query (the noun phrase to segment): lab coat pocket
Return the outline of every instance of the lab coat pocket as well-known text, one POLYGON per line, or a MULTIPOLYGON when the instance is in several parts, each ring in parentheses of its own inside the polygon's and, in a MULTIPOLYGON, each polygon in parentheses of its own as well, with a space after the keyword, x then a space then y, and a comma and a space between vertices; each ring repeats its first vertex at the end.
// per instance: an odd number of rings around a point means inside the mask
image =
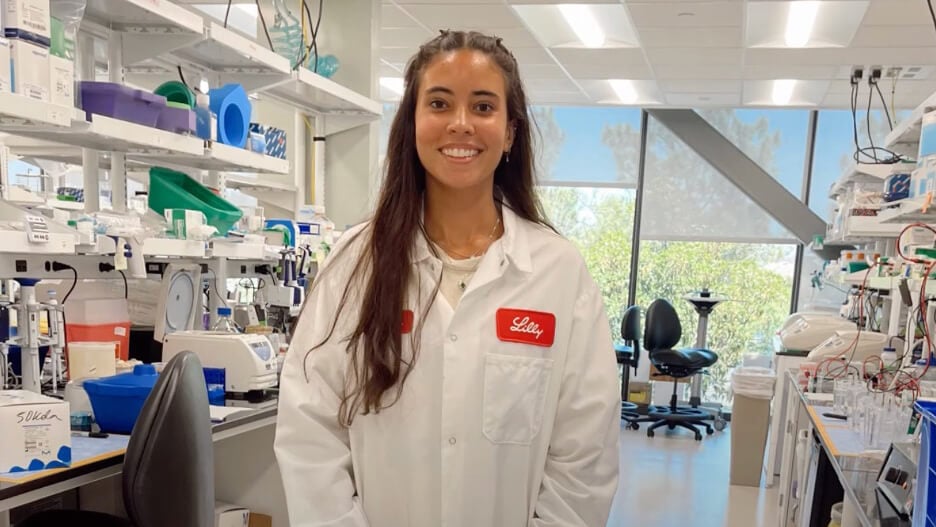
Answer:
POLYGON ((542 422, 546 395, 553 363, 553 359, 524 357, 488 353, 485 359, 483 414, 482 419, 484 435, 494 443, 528 445, 539 432, 542 422))

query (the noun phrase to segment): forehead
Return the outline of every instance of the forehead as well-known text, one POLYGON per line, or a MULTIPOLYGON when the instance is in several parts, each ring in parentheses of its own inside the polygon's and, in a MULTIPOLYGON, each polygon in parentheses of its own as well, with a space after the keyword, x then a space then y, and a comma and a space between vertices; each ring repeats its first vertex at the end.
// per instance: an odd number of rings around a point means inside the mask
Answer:
POLYGON ((454 51, 441 53, 432 60, 424 69, 421 76, 420 88, 424 92, 435 87, 445 87, 457 94, 478 91, 487 91, 495 93, 503 97, 505 93, 505 81, 503 72, 496 62, 483 52, 475 50, 462 49, 454 51))

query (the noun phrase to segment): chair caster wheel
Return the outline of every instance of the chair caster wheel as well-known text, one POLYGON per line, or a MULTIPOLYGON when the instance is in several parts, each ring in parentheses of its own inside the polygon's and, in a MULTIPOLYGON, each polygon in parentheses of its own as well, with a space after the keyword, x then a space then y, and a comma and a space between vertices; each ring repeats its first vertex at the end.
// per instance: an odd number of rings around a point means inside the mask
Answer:
POLYGON ((726 427, 727 425, 727 421, 719 415, 714 421, 714 428, 719 431, 723 431, 726 427))
POLYGON ((670 424, 672 423, 668 424, 667 425, 668 429, 671 430, 675 430, 676 427, 675 424, 670 424))
POLYGON ((647 436, 651 438, 655 435, 653 430, 648 430, 647 432, 647 436))
POLYGON ((702 439, 702 437, 701 433, 697 432, 696 432, 695 436, 695 440, 697 441, 701 441, 702 439))
POLYGON ((629 424, 628 427, 633 430, 639 430, 639 428, 640 428, 638 423, 634 422, 629 424))
POLYGON ((709 435, 713 435, 714 431, 715 430, 711 427, 707 427, 706 430, 706 434, 709 435))

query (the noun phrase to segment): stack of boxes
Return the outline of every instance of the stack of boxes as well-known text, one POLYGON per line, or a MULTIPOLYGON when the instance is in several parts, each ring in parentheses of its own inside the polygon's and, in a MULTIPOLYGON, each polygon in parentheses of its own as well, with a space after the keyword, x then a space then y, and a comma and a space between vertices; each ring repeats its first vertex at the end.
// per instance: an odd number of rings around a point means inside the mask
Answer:
POLYGON ((11 66, 11 80, 12 92, 45 102, 50 102, 50 67, 49 50, 51 42, 51 20, 49 0, 2 0, 4 36, 9 40, 9 58, 11 66))
POLYGON ((38 100, 64 106, 74 106, 74 43, 66 38, 65 29, 61 21, 52 17, 49 0, 0 0, 2 7, 2 22, 5 39, 0 39, 0 64, 10 63, 9 71, 5 68, 0 68, 0 91, 10 91, 38 100))

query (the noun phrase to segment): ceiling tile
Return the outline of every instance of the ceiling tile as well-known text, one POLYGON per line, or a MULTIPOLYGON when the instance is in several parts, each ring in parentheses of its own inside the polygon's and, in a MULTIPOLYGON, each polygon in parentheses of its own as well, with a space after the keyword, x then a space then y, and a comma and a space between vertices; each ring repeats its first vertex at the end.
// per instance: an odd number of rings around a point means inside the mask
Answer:
POLYGON ((917 47, 931 40, 936 41, 936 33, 932 25, 902 26, 873 26, 865 25, 859 29, 852 42, 852 47, 917 47))
POLYGON ((380 59, 392 63, 407 63, 417 50, 412 47, 397 47, 393 48, 381 48, 379 52, 380 59))
POLYGON ((555 62, 548 52, 541 47, 512 47, 511 51, 520 65, 522 71, 522 69, 525 64, 548 64, 553 65, 555 62))
POLYGON ((524 87, 530 91, 565 91, 563 92, 578 91, 578 86, 566 77, 562 78, 540 79, 524 79, 524 87))
POLYGON ((381 7, 381 25, 384 28, 399 27, 419 27, 418 23, 396 6, 387 4, 383 4, 381 7))
POLYGON ((515 47, 532 47, 540 45, 535 38, 527 29, 520 27, 514 28, 502 28, 492 31, 492 34, 503 39, 504 45, 511 50, 515 47))
POLYGON ((629 2, 627 6, 634 23, 638 28, 648 26, 671 27, 701 27, 742 26, 744 3, 739 1, 727 2, 702 2, 696 3, 655 1, 653 2, 629 2))
POLYGON ((739 76, 739 69, 737 66, 717 65, 706 65, 686 64, 684 65, 658 65, 653 67, 653 71, 656 75, 657 81, 666 80, 692 80, 696 79, 709 80, 722 80, 735 78, 739 76))
POLYGON ((647 58, 654 67, 658 65, 689 64, 730 65, 741 66, 743 50, 739 48, 652 48, 646 50, 647 58))
POLYGON ((682 93, 686 94, 693 93, 697 94, 740 93, 742 85, 741 80, 670 80, 659 82, 660 89, 667 93, 682 93))
POLYGON ((532 79, 555 78, 565 77, 565 74, 560 66, 556 64, 520 64, 520 68, 521 76, 526 79, 532 79))
POLYGON ((670 106, 692 108, 712 106, 736 107, 741 105, 741 97, 740 92, 702 94, 690 92, 688 93, 666 93, 665 98, 666 104, 670 106))
POLYGON ((615 49, 553 49, 552 52, 573 78, 580 79, 604 79, 613 78, 636 79, 652 79, 652 73, 645 60, 640 49, 617 48, 615 49))
POLYGON ((899 64, 936 64, 936 53, 933 48, 831 48, 809 49, 771 49, 758 48, 746 50, 745 64, 779 64, 829 65, 868 64, 872 63, 884 65, 899 64))
MULTIPOLYGON (((820 48, 848 46, 862 22, 868 7, 868 0, 827 0, 819 3, 815 21, 806 41, 801 47, 808 48, 820 48)), ((745 22, 746 26, 745 46, 789 49, 786 41, 787 21, 790 15, 791 2, 754 2, 748 4, 745 22)))
POLYGON ((474 5, 455 4, 451 5, 420 5, 407 4, 399 6, 432 30, 443 29, 482 29, 494 32, 500 28, 512 28, 521 27, 521 22, 515 15, 512 9, 502 4, 474 5))
POLYGON ((380 32, 380 39, 379 44, 383 47, 410 47, 414 50, 434 36, 420 27, 411 27, 409 28, 383 28, 380 32))
POLYGON ((740 46, 742 42, 742 32, 741 27, 695 28, 680 28, 679 32, 667 27, 639 27, 638 32, 641 43, 645 48, 656 47, 729 47, 740 46))
POLYGON ((399 70, 393 65, 382 62, 379 67, 379 76, 384 77, 403 77, 403 71, 399 70))
MULTIPOLYGON (((586 80, 579 82, 591 99, 600 104, 621 105, 620 98, 615 92, 607 80, 586 80)), ((627 104, 636 106, 643 105, 657 105, 662 103, 662 94, 654 81, 650 80, 636 80, 631 82, 633 89, 637 96, 637 101, 627 104)))
POLYGON ((925 0, 888 0, 884 1, 875 1, 871 3, 864 19, 863 25, 891 25, 895 26, 912 25, 925 25, 932 28, 933 23, 925 0))
MULTIPOLYGON (((804 107, 821 105, 830 85, 829 81, 817 80, 819 81, 798 81, 794 87, 790 103, 781 107, 804 107)), ((743 87, 743 104, 758 106, 775 106, 772 100, 774 82, 770 80, 757 80, 755 81, 745 81, 743 87)))
POLYGON ((619 64, 640 64, 645 63, 644 53, 639 49, 627 48, 597 49, 586 49, 556 48, 551 50, 553 54, 562 64, 567 65, 574 63, 590 62, 608 65, 619 64))
POLYGON ((537 92, 532 92, 528 93, 528 99, 532 104, 545 105, 553 104, 566 105, 589 105, 594 103, 591 100, 579 91, 571 92, 560 92, 541 91, 537 92))
POLYGON ((837 67, 828 65, 773 64, 761 62, 750 63, 750 58, 749 63, 743 67, 743 78, 751 80, 765 80, 783 78, 811 80, 817 80, 833 78, 837 67))

